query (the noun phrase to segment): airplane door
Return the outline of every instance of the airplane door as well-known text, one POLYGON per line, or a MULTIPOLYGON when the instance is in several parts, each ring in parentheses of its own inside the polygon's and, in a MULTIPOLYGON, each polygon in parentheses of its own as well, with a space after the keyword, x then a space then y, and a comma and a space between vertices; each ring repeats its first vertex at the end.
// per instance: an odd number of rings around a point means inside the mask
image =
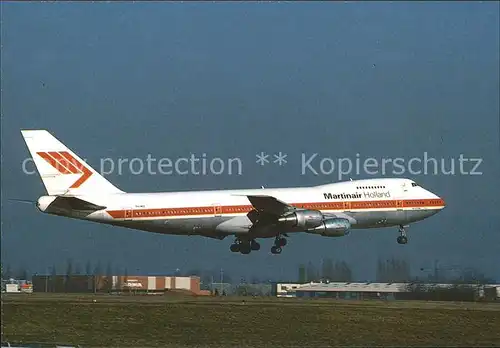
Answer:
POLYGON ((133 209, 127 208, 126 207, 124 214, 125 221, 126 220, 132 220, 133 214, 133 209))
POLYGON ((398 211, 402 211, 403 209, 403 201, 401 200, 397 200, 396 202, 396 206, 398 211))
POLYGON ((214 216, 217 217, 221 216, 222 212, 222 209, 220 204, 215 204, 213 205, 214 211, 214 216))
POLYGON ((407 211, 404 210, 404 201, 402 200, 397 200, 396 203, 397 210, 396 213, 396 218, 398 222, 398 224, 405 224, 407 221, 407 211))

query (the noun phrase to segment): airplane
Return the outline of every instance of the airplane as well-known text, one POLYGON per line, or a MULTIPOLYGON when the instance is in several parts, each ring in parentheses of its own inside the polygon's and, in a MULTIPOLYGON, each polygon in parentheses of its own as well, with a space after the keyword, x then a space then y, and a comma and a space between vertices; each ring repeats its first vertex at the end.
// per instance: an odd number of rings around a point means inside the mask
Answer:
POLYGON ((280 254, 290 235, 301 232, 327 237, 339 237, 348 235, 355 229, 398 227, 397 243, 405 245, 408 241, 406 229, 409 225, 434 215, 446 207, 444 200, 435 194, 425 189, 412 180, 404 178, 386 178, 355 180, 308 187, 189 191, 146 193, 128 193, 117 188, 46 130, 22 130, 21 132, 47 193, 34 202, 37 208, 44 213, 162 234, 202 236, 221 240, 229 236, 236 238, 230 247, 231 252, 247 254, 261 249, 257 239, 274 238, 274 243, 271 249, 271 254, 280 254))

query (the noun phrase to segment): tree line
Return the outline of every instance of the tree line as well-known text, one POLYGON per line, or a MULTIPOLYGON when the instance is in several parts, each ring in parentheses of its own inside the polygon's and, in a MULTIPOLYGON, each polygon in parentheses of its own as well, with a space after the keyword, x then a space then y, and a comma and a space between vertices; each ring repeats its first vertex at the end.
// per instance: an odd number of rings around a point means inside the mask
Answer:
POLYGON ((393 258, 388 259, 383 261, 380 257, 377 262, 376 275, 375 277, 377 282, 390 283, 403 282, 407 282, 412 280, 410 267, 409 263, 405 260, 393 258))
MULTIPOLYGON (((483 283, 494 283, 494 281, 481 272, 471 268, 458 269, 459 273, 454 277, 446 276, 444 269, 437 268, 433 270, 433 274, 425 274, 423 268, 417 276, 412 276, 409 261, 392 257, 387 259, 378 258, 375 268, 375 281, 384 283, 399 282, 417 282, 426 277, 428 282, 483 283)), ((345 260, 334 260, 330 258, 324 258, 319 265, 310 262, 298 265, 298 283, 325 281, 336 282, 351 282, 356 278, 350 265, 345 260)), ((54 276, 59 274, 68 276, 75 275, 93 275, 98 276, 129 275, 128 269, 115 267, 109 261, 105 266, 98 260, 94 265, 89 259, 83 266, 69 258, 64 266, 59 265, 59 269, 54 263, 44 274, 54 276)), ((249 278, 241 277, 234 277, 228 272, 224 270, 204 270, 192 268, 185 271, 177 270, 166 273, 177 276, 198 276, 201 280, 202 287, 206 288, 209 284, 221 282, 231 284, 255 284, 270 283, 273 279, 265 278, 254 275, 249 278)), ((2 279, 8 279, 13 278, 18 279, 31 280, 31 273, 24 267, 13 270, 10 264, 1 264, 2 279)))
MULTIPOLYGON (((340 260, 335 261, 330 258, 324 258, 318 268, 314 263, 310 262, 298 266, 298 277, 297 281, 300 283, 325 281, 334 282, 351 282, 355 279, 352 268, 346 261, 340 260)), ((383 260, 379 258, 377 262, 376 273, 375 278, 377 282, 404 282, 411 281, 411 277, 410 266, 408 262, 404 260, 393 258, 383 260)))
POLYGON ((303 264, 299 265, 298 272, 298 283, 325 281, 338 282, 351 282, 353 278, 353 273, 351 267, 344 261, 339 260, 334 262, 331 258, 327 258, 322 261, 320 266, 318 268, 313 262, 308 262, 307 265, 303 264))
MULTIPOLYGON (((63 267, 59 267, 55 264, 48 268, 46 272, 39 273, 45 275, 64 275, 68 276, 75 275, 108 275, 106 276, 114 275, 113 269, 111 263, 108 262, 105 270, 99 260, 94 266, 93 266, 90 260, 88 260, 83 270, 79 263, 75 263, 72 259, 67 259, 65 270, 62 272, 63 267)), ((26 280, 30 280, 33 274, 30 273, 25 267, 21 267, 17 270, 13 270, 10 264, 3 265, 2 262, 1 271, 2 279, 8 279, 12 278, 26 280)), ((127 269, 123 270, 120 270, 119 274, 122 275, 127 272, 127 269)))
MULTIPOLYGON (((72 258, 68 258, 65 265, 59 265, 59 267, 55 264, 47 268, 46 272, 38 273, 41 275, 47 275, 51 276, 62 275, 69 277, 73 275, 103 276, 108 277, 115 275, 127 276, 130 274, 128 268, 114 267, 109 261, 105 266, 98 260, 94 265, 89 259, 83 268, 80 263, 74 262, 72 258)), ((224 270, 202 270, 195 268, 191 268, 186 271, 182 271, 178 269, 172 272, 165 272, 166 274, 176 276, 196 276, 200 277, 202 285, 221 282, 233 284, 233 283, 256 284, 270 281, 268 279, 259 277, 255 275, 249 278, 241 277, 238 278, 234 277, 228 272, 224 270)), ((1 269, 1 275, 2 279, 8 279, 12 278, 26 280, 31 280, 33 274, 23 267, 13 270, 10 264, 2 264, 1 269)))

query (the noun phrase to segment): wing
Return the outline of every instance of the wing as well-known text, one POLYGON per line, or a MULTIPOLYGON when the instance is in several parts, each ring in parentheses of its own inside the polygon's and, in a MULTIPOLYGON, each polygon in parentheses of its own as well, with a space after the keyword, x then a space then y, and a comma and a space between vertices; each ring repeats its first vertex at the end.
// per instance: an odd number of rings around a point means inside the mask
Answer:
POLYGON ((296 210, 296 208, 271 196, 265 195, 239 195, 247 197, 254 209, 247 214, 248 219, 252 222, 252 226, 249 232, 252 233, 252 231, 259 230, 263 228, 272 228, 275 226, 279 225, 278 220, 281 216, 289 212, 296 210))
POLYGON ((274 197, 265 195, 247 195, 247 197, 254 208, 258 212, 276 216, 277 217, 281 216, 286 213, 296 210, 296 208, 283 202, 279 200, 274 197))
MULTIPOLYGON (((243 195, 248 198, 254 209, 247 214, 247 216, 252 223, 249 233, 252 233, 252 230, 269 229, 267 228, 275 229, 279 229, 281 225, 279 218, 290 213, 301 209, 279 200, 273 196, 263 195, 243 195)), ((351 216, 341 212, 337 212, 335 213, 328 213, 324 215, 330 218, 340 217, 349 220, 353 225, 357 221, 351 216)))

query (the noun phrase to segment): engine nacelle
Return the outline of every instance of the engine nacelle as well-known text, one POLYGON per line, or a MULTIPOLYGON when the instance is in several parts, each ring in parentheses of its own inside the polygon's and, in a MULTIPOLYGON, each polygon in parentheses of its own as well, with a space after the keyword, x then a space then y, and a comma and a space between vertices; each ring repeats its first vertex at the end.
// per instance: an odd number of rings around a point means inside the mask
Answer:
POLYGON ((314 210, 299 210, 285 216, 278 220, 283 223, 288 227, 295 228, 301 228, 305 230, 316 228, 322 224, 324 218, 321 212, 314 210))
POLYGON ((322 222, 321 225, 311 230, 307 231, 308 233, 317 234, 328 237, 338 237, 345 236, 349 234, 349 230, 351 226, 349 220, 341 218, 337 218, 333 219, 329 219, 322 222))

